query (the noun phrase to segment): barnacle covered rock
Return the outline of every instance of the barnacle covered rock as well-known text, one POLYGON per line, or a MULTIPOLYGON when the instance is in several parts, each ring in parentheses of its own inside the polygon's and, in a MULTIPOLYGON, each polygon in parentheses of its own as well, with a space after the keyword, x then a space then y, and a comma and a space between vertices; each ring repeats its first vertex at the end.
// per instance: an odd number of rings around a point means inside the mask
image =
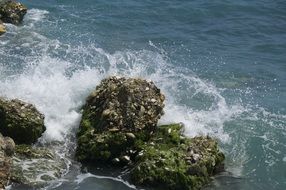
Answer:
POLYGON ((204 137, 186 138, 181 133, 181 125, 176 124, 170 125, 160 126, 154 135, 148 143, 142 144, 138 148, 141 150, 136 157, 136 165, 131 171, 130 175, 133 182, 140 185, 146 186, 146 185, 158 188, 159 189, 188 190, 199 189, 209 181, 211 176, 215 174, 223 165, 224 155, 218 149, 217 142, 213 139, 209 137, 204 137))
POLYGON ((35 143, 45 130, 44 121, 44 116, 31 104, 22 101, 17 99, 11 100, 12 101, 1 99, 0 97, 0 131, 3 135, 11 137, 18 144, 30 144, 35 143))
POLYGON ((88 161, 95 160, 105 162, 118 159, 127 164, 129 159, 131 162, 133 156, 128 153, 133 154, 132 148, 134 145, 135 141, 144 140, 150 136, 155 131, 157 123, 163 112, 164 102, 164 96, 153 82, 149 82, 142 79, 112 77, 104 79, 96 89, 87 99, 85 106, 83 108, 83 113, 78 134, 78 139, 77 158, 82 161, 88 161))
POLYGON ((10 0, 3 0, 1 1, 0 2, 0 20, 1 20, 6 23, 11 23, 17 25, 21 23, 24 17, 24 16, 27 12, 27 8, 22 4, 18 2, 10 0))
POLYGON ((129 179, 136 185, 153 187, 157 189, 184 190, 199 189, 209 181, 211 176, 214 175, 223 164, 224 157, 223 153, 219 151, 216 141, 209 137, 199 137, 189 138, 183 135, 183 126, 180 124, 175 124, 160 126, 157 125, 158 120, 163 113, 164 102, 164 96, 154 84, 141 79, 131 79, 112 77, 102 81, 93 93, 87 98, 87 102, 83 108, 83 113, 78 134, 78 145, 76 153, 76 158, 80 161, 85 162, 89 162, 94 165, 102 167, 111 166, 124 169, 129 169, 129 179))

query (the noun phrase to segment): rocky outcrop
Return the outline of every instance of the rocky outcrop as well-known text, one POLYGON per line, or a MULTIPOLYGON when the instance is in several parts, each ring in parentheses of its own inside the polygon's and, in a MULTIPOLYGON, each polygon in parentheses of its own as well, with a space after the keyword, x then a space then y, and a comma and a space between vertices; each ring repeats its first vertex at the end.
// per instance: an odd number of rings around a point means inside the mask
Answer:
POLYGON ((175 124, 171 125, 167 125, 158 127, 157 131, 148 142, 137 147, 140 151, 135 158, 136 160, 136 164, 130 174, 132 182, 139 185, 156 187, 156 189, 189 190, 199 189, 209 181, 211 176, 218 172, 223 166, 224 155, 219 150, 216 141, 209 137, 203 137, 187 138, 181 133, 182 127, 180 124, 175 124))
POLYGON ((17 25, 21 23, 24 17, 24 16, 27 12, 27 8, 22 4, 18 2, 9 0, 7 1, 0 1, 0 20, 1 20, 6 23, 11 23, 17 25))
POLYGON ((39 188, 47 184, 48 182, 59 178, 62 174, 67 169, 67 165, 65 164, 64 160, 57 155, 50 149, 42 147, 34 147, 27 145, 17 145, 15 150, 15 154, 13 158, 13 165, 11 171, 11 181, 28 186, 28 187, 39 188))
POLYGON ((13 0, 0 0, 0 36, 6 32, 6 29, 4 25, 3 26, 3 22, 6 23, 10 23, 15 25, 19 25, 22 21, 24 17, 27 12, 27 8, 22 4, 13 0))
POLYGON ((20 100, 16 99, 10 101, 6 100, 0 98, 0 131, 3 135, 11 137, 18 144, 30 144, 35 143, 45 130, 44 121, 44 117, 32 104, 26 103, 20 100))
POLYGON ((87 99, 86 105, 83 108, 83 113, 78 134, 78 145, 76 157, 79 161, 88 162, 100 167, 112 166, 118 168, 129 169, 129 177, 133 183, 142 186, 150 186, 159 189, 181 190, 199 189, 209 181, 211 176, 215 174, 219 169, 223 168, 224 155, 219 150, 216 141, 209 137, 201 137, 189 138, 184 136, 182 132, 183 126, 179 124, 175 124, 162 126, 157 126, 158 120, 163 113, 164 102, 164 96, 154 84, 141 79, 131 79, 112 77, 102 81, 96 89, 87 99))
POLYGON ((78 134, 78 139, 77 158, 82 161, 90 161, 94 160, 108 163, 112 160, 116 161, 118 159, 122 158, 121 161, 126 163, 130 156, 126 153, 135 143, 134 139, 144 139, 149 137, 155 130, 158 120, 163 113, 164 102, 164 96, 156 86, 151 82, 145 81, 147 80, 115 77, 111 77, 102 81, 100 85, 96 89, 87 99, 86 104, 83 109, 83 113, 78 134))
POLYGON ((12 162, 12 157, 14 153, 15 146, 14 142, 11 138, 7 137, 3 137, 1 133, 0 134, 0 189, 4 189, 4 187, 8 184, 10 177, 10 173, 12 162))

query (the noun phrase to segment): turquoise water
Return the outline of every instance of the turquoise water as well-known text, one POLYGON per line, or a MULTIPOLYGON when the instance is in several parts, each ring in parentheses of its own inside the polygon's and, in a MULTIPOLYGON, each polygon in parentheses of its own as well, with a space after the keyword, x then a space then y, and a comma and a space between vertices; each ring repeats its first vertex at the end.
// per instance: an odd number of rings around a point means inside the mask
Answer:
MULTIPOLYGON (((186 128, 185 133, 189 136, 207 134, 219 140, 220 146, 226 155, 226 172, 216 177, 206 189, 273 189, 282 190, 286 188, 286 37, 286 2, 281 0, 248 1, 244 0, 232 1, 226 0, 216 1, 158 0, 154 1, 82 0, 48 0, 40 2, 36 0, 22 0, 30 8, 22 25, 18 27, 6 24, 8 32, 0 38, 0 95, 10 98, 20 98, 35 104, 39 110, 45 114, 47 130, 41 140, 44 143, 58 141, 63 143, 63 147, 56 147, 70 166, 61 179, 55 181, 46 189, 137 189, 124 181, 124 177, 115 175, 111 177, 91 170, 87 173, 81 172, 72 158, 74 140, 73 136, 81 116, 79 110, 89 92, 105 77, 114 74, 123 76, 140 77, 153 80, 167 96, 165 114, 159 123, 183 122, 186 128)), ((12 189, 26 189, 23 187, 12 187, 12 189)))

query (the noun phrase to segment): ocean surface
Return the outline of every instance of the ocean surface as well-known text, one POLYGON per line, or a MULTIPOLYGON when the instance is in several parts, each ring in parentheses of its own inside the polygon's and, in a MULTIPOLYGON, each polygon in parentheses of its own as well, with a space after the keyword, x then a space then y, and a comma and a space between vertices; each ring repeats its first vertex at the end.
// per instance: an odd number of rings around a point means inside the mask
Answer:
MULTIPOLYGON (((218 139, 220 147, 226 156, 226 172, 214 177, 213 181, 204 189, 211 190, 262 190, 269 189, 282 190, 286 189, 286 0, 215 0, 211 1, 199 0, 80 0, 21 0, 29 9, 22 25, 18 27, 6 23, 8 33, 0 37, 0 95, 9 98, 18 98, 33 103, 45 116, 46 131, 40 140, 42 144, 57 142, 61 145, 54 148, 65 159, 68 166, 62 177, 48 185, 45 189, 71 190, 115 190, 140 189, 125 181, 120 175, 109 176, 101 172, 89 169, 80 170, 80 166, 73 158, 75 143, 74 135, 81 117, 80 108, 84 103, 86 97, 104 77, 113 75, 143 78, 153 80, 166 96, 165 114, 159 123, 183 122, 185 126, 185 134, 191 137, 198 135, 209 135, 218 139)), ((25 187, 11 186, 11 190, 30 189, 25 187)))

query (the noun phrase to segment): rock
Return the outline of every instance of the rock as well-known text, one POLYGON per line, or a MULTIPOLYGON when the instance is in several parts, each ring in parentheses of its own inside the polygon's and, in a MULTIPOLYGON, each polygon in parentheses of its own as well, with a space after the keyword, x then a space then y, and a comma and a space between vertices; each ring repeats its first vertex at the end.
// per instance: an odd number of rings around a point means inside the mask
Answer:
POLYGON ((140 145, 140 147, 142 154, 137 156, 136 165, 130 172, 131 179, 135 184, 173 190, 180 189, 180 190, 199 189, 209 181, 211 176, 215 174, 217 168, 221 167, 225 156, 218 150, 217 142, 209 137, 203 137, 187 138, 183 139, 181 137, 181 125, 177 124, 172 125, 160 126, 152 138, 153 146, 149 143, 140 145))
MULTIPOLYGON (((78 145, 76 155, 77 159, 81 161, 96 161, 109 163, 116 158, 120 158, 124 156, 130 157, 130 162, 134 158, 133 153, 130 153, 136 141, 141 141, 147 138, 156 130, 157 123, 163 112, 164 102, 164 96, 156 86, 151 82, 142 79, 111 77, 110 78, 104 79, 96 89, 87 99, 86 103, 83 108, 83 113, 78 134, 78 145), (129 155, 125 155, 127 151, 129 155)), ((126 160, 121 159, 123 164, 127 164, 126 160)))
POLYGON ((163 113, 164 102, 164 96, 154 84, 141 79, 131 79, 112 77, 104 80, 88 98, 86 103, 83 108, 83 113, 78 134, 78 146, 76 152, 76 158, 82 162, 89 162, 98 167, 115 167, 129 172, 127 177, 136 185, 162 189, 177 190, 199 189, 208 182, 213 175, 223 166, 224 155, 219 150, 216 141, 209 137, 202 137, 188 138, 183 135, 183 126, 180 124, 157 126, 158 120, 163 113))
POLYGON ((27 12, 27 8, 22 4, 18 2, 9 0, 7 1, 1 1, 0 4, 0 20, 1 20, 6 23, 11 23, 17 25, 21 23, 24 17, 24 16, 27 12))
POLYGON ((8 184, 10 177, 10 173, 12 162, 12 158, 14 151, 15 147, 15 143, 14 142, 11 138, 7 137, 3 137, 1 133, 0 134, 0 189, 4 189, 4 187, 8 184))
POLYGON ((15 154, 13 158, 13 165, 11 171, 11 181, 31 187, 36 188, 42 187, 50 181, 57 179, 62 175, 64 171, 66 171, 67 166, 62 158, 57 155, 51 150, 47 148, 39 147, 34 147, 27 145, 17 145, 15 150, 15 154))
POLYGON ((0 19, 0 36, 6 32, 6 30, 5 26, 4 26, 2 21, 0 19))
POLYGON ((35 143, 45 130, 44 121, 44 116, 31 104, 26 103, 20 100, 15 99, 10 101, 6 100, 0 98, 0 131, 3 135, 11 137, 18 144, 30 144, 35 143))

